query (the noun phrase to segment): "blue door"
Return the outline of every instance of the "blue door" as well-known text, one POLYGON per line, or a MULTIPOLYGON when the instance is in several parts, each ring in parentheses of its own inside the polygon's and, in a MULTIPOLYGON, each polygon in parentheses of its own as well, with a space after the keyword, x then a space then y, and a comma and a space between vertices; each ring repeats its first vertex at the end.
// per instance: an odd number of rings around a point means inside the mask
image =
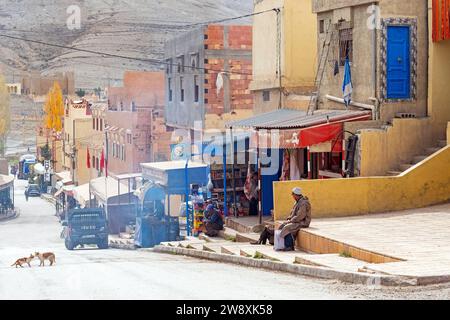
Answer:
POLYGON ((409 26, 389 26, 387 31, 387 99, 407 99, 411 98, 411 88, 410 81, 411 77, 410 60, 410 30, 409 26))
POLYGON ((271 149, 273 150, 267 150, 266 152, 271 155, 274 152, 278 152, 278 158, 274 157, 274 159, 278 159, 278 172, 273 175, 262 175, 261 187, 262 201, 262 211, 263 215, 267 216, 271 214, 271 212, 274 208, 273 193, 273 183, 280 180, 281 172, 283 161, 283 150, 271 149))

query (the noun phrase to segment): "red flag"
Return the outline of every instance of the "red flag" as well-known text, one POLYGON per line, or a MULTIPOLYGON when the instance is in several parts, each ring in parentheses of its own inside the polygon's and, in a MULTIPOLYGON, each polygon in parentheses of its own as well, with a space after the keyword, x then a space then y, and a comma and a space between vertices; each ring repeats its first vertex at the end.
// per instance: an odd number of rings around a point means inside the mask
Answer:
POLYGON ((87 168, 90 169, 91 167, 91 161, 89 149, 88 147, 87 152, 87 168))
POLYGON ((107 164, 105 157, 105 153, 103 149, 102 152, 101 156, 100 165, 101 171, 105 170, 105 176, 108 177, 108 173, 107 164))

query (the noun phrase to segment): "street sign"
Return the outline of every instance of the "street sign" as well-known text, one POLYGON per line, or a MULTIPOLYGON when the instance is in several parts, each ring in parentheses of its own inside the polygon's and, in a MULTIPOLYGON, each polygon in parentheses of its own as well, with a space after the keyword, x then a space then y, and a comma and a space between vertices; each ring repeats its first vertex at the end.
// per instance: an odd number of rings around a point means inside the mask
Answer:
POLYGON ((50 173, 45 173, 44 176, 45 182, 51 182, 51 177, 50 173))

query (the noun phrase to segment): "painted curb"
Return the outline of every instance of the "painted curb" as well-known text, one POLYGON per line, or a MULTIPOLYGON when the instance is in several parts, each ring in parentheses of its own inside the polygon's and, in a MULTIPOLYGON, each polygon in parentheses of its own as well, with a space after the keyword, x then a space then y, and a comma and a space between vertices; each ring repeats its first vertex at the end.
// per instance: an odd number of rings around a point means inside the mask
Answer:
POLYGON ((267 260, 263 260, 237 256, 181 248, 161 246, 156 246, 152 252, 175 254, 226 263, 230 263, 249 267, 289 273, 315 278, 336 280, 356 284, 361 284, 371 286, 417 286, 421 284, 416 277, 385 276, 387 275, 374 275, 334 270, 322 267, 317 267, 284 263, 267 260))

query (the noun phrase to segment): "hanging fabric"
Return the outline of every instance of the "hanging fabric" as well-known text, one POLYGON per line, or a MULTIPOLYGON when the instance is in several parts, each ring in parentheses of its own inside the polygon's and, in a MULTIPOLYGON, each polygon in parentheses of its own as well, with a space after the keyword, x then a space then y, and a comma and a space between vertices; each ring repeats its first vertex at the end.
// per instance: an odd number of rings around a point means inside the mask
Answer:
POLYGON ((290 164, 290 180, 292 181, 296 181, 301 179, 300 169, 299 168, 298 164, 299 162, 298 149, 291 151, 290 164))
POLYGON ((290 179, 290 154, 289 150, 284 150, 283 159, 282 173, 280 179, 280 181, 289 181, 290 179))
POLYGON ((343 89, 343 96, 345 104, 347 108, 351 105, 353 89, 352 82, 351 70, 350 63, 348 55, 345 62, 345 70, 343 84, 342 91, 343 89))

